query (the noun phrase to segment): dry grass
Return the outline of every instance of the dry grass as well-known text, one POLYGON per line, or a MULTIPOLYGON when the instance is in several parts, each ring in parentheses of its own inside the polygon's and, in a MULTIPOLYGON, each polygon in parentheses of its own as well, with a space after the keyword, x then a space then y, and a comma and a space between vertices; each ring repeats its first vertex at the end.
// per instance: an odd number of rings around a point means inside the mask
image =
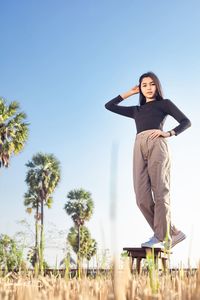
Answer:
POLYGON ((77 279, 65 279, 55 275, 47 276, 41 276, 35 277, 31 274, 14 274, 10 273, 5 276, 0 278, 0 299, 10 300, 14 299, 21 300, 37 299, 74 300, 105 300, 112 300, 110 299, 119 300, 139 299, 146 300, 154 299, 165 300, 184 300, 188 299, 195 300, 200 300, 200 268, 193 272, 185 272, 182 270, 173 273, 163 274, 161 271, 156 278, 157 282, 156 285, 157 289, 152 288, 152 279, 148 273, 142 273, 141 275, 131 274, 127 262, 121 270, 114 268, 112 274, 106 276, 104 275, 100 275, 94 279, 92 279, 85 277, 79 280, 77 279))

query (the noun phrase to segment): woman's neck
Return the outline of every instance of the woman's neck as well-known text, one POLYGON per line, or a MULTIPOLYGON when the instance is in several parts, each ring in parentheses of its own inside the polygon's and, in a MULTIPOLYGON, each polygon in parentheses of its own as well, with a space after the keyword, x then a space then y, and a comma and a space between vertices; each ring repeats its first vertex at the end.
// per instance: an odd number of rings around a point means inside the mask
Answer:
POLYGON ((153 98, 146 98, 146 103, 149 102, 155 101, 157 99, 153 98))

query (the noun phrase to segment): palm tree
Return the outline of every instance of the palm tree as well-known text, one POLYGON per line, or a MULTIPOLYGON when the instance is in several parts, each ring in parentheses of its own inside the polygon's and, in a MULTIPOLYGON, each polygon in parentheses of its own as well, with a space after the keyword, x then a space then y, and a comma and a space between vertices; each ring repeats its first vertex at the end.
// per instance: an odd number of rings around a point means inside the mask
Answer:
MULTIPOLYGON (((91 235, 88 228, 85 226, 81 226, 80 231, 80 253, 79 251, 80 257, 81 259, 86 258, 88 263, 91 259, 96 253, 97 249, 97 243, 93 238, 92 240, 91 235)), ((75 253, 78 253, 79 249, 78 248, 78 232, 77 227, 71 227, 69 233, 67 237, 67 239, 70 244, 72 248, 75 253)), ((89 269, 89 264, 88 267, 89 269)))
POLYGON ((67 198, 70 200, 65 204, 64 208, 67 214, 71 216, 74 223, 78 230, 78 252, 77 250, 78 256, 78 261, 77 259, 78 263, 80 259, 80 227, 84 225, 85 221, 87 221, 90 219, 93 212, 94 205, 93 201, 91 197, 91 193, 81 188, 82 189, 77 189, 73 190, 68 193, 67 198))
POLYGON ((6 100, 0 97, 0 167, 8 167, 11 156, 13 154, 15 155, 22 151, 26 142, 28 138, 28 125, 30 124, 24 122, 26 118, 26 114, 19 111, 20 107, 18 102, 14 101, 7 105, 6 100))
POLYGON ((46 154, 38 153, 32 157, 32 161, 30 161, 25 165, 29 168, 26 177, 26 182, 29 188, 27 193, 25 195, 25 200, 24 202, 25 206, 28 206, 28 210, 35 209, 36 211, 35 217, 36 221, 36 228, 35 243, 37 254, 39 251, 39 268, 42 272, 43 264, 43 260, 44 238, 44 204, 50 209, 53 201, 52 195, 60 179, 60 164, 53 154, 46 154), (38 237, 37 228, 39 220, 40 222, 40 238, 38 237), (38 238, 40 241, 40 245, 38 248, 38 238))

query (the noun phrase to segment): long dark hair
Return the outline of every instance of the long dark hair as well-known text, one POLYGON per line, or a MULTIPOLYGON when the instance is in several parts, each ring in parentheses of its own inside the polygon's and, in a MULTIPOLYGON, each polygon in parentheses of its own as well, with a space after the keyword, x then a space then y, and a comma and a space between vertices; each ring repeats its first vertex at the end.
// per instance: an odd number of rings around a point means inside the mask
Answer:
POLYGON ((161 84, 157 76, 152 72, 149 72, 142 74, 139 79, 139 91, 140 89, 139 101, 140 105, 144 105, 146 103, 146 99, 144 95, 142 94, 141 89, 141 83, 143 79, 143 78, 148 77, 150 77, 154 82, 156 86, 156 93, 155 97, 157 101, 163 100, 163 94, 161 84))

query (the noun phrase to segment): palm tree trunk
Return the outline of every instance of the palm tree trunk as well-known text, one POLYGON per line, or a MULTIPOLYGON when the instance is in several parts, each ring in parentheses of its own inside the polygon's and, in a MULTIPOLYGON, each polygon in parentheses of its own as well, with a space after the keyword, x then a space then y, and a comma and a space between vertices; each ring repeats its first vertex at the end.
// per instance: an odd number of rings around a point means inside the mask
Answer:
POLYGON ((77 261, 77 268, 79 276, 80 278, 80 225, 78 225, 78 246, 77 261))
POLYGON ((78 225, 78 254, 80 251, 80 225, 78 225))
POLYGON ((39 261, 39 256, 38 241, 38 222, 39 206, 39 201, 38 203, 39 199, 37 202, 36 210, 35 223, 35 264, 38 265, 39 261))
POLYGON ((42 196, 41 199, 41 221, 40 236, 40 264, 39 262, 40 268, 40 272, 43 272, 43 257, 44 241, 44 236, 43 232, 44 226, 44 202, 42 196))
POLYGON ((87 258, 87 274, 88 276, 90 272, 89 271, 89 260, 87 258))

